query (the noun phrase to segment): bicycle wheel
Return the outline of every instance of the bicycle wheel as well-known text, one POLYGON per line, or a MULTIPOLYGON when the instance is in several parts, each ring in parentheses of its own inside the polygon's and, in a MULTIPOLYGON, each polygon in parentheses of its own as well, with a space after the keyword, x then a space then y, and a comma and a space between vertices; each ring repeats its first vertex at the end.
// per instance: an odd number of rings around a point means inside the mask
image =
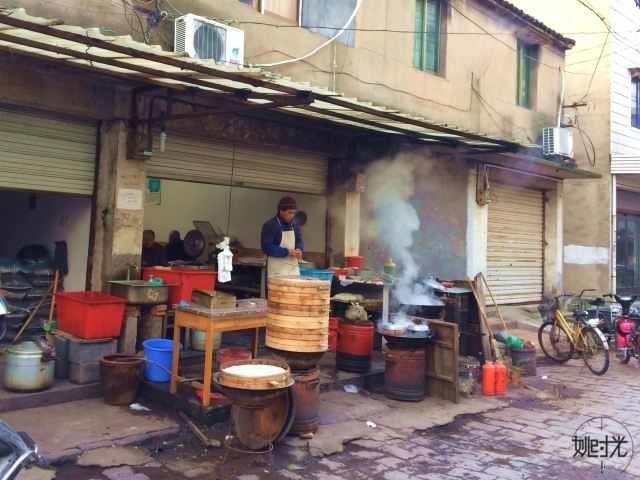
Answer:
POLYGON ((609 352, 602 338, 602 334, 598 333, 595 328, 589 327, 584 327, 578 341, 579 348, 582 354, 583 359, 588 368, 596 375, 603 375, 607 370, 609 366, 609 352))
POLYGON ((619 354, 618 358, 619 358, 621 363, 623 364, 627 364, 630 362, 631 356, 628 351, 625 351, 624 356, 620 356, 619 354))
POLYGON ((540 327, 538 333, 538 339, 541 347, 546 356, 555 361, 561 363, 567 362, 573 356, 574 347, 567 334, 564 329, 556 325, 552 320, 551 322, 544 322, 540 327))

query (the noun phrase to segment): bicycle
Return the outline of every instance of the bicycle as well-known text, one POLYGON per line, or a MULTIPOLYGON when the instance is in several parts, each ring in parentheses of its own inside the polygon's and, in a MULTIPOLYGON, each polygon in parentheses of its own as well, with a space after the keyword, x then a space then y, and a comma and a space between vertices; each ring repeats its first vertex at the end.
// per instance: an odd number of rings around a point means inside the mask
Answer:
POLYGON ((578 297, 578 304, 573 313, 573 319, 571 323, 565 318, 559 307, 560 298, 577 296, 572 293, 566 293, 555 297, 555 307, 553 319, 546 318, 538 330, 538 337, 539 343, 545 355, 558 363, 564 363, 573 357, 574 352, 580 352, 587 368, 597 375, 603 375, 609 367, 609 346, 603 334, 597 327, 599 319, 588 319, 588 312, 581 307, 582 294, 588 291, 594 291, 594 289, 584 289, 578 297))

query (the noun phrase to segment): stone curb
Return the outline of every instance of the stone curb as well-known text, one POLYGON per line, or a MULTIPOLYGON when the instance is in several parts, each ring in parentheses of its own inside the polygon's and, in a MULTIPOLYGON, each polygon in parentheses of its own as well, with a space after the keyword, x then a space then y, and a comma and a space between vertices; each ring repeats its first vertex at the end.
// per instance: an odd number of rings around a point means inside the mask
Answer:
POLYGON ((41 458, 44 466, 49 466, 57 464, 74 462, 84 452, 104 447, 116 446, 139 445, 155 440, 164 440, 173 438, 179 434, 181 427, 177 426, 175 427, 170 427, 160 430, 128 436, 110 440, 103 440, 85 443, 77 447, 56 452, 50 452, 41 454, 41 458))

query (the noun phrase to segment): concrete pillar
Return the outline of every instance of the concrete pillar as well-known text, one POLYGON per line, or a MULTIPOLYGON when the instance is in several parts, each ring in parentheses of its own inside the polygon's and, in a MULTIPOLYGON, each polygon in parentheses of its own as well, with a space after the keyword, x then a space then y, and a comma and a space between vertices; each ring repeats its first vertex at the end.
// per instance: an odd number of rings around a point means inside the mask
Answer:
POLYGON ((146 182, 146 166, 141 160, 128 160, 127 155, 127 129, 122 121, 104 122, 100 128, 100 144, 96 192, 96 208, 91 266, 91 289, 109 292, 108 280, 126 278, 129 265, 135 264, 140 267, 140 261, 146 182))
POLYGON ((335 160, 330 162, 329 167, 329 183, 331 190, 328 196, 327 205, 327 265, 342 266, 344 261, 345 251, 344 247, 346 234, 346 196, 345 171, 345 161, 335 160))
POLYGON ((469 172, 467 194, 467 232, 466 236, 467 256, 467 276, 472 278, 478 273, 483 271, 486 276, 487 258, 488 215, 488 206, 478 204, 476 200, 477 178, 476 169, 472 168, 469 172))
POLYGON ((360 242, 360 207, 361 193, 357 192, 347 191, 345 198, 345 226, 344 249, 344 254, 347 256, 356 256, 359 254, 360 242))
POLYGON ((558 181, 556 190, 546 190, 544 196, 544 263, 543 270, 544 274, 543 283, 543 291, 544 295, 551 295, 555 296, 562 292, 563 286, 563 278, 562 274, 563 260, 563 214, 562 216, 563 203, 562 198, 563 184, 558 181))

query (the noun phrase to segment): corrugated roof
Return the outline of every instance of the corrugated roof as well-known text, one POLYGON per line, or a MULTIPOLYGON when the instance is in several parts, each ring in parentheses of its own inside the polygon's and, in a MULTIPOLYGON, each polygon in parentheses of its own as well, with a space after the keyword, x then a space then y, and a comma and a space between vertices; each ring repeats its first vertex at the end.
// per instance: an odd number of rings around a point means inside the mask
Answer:
POLYGON ((159 47, 133 41, 130 36, 105 36, 97 29, 63 25, 60 21, 31 16, 22 9, 0 8, 0 50, 15 55, 20 55, 129 81, 212 97, 226 102, 230 107, 224 111, 249 111, 259 109, 269 109, 289 115, 303 116, 308 119, 329 122, 335 126, 409 137, 425 143, 462 146, 479 153, 488 152, 540 150, 539 145, 521 144, 516 141, 456 127, 384 106, 344 96, 329 89, 295 81, 280 75, 254 68, 241 69, 221 66, 212 61, 191 58, 184 54, 164 51, 159 47))
POLYGON ((340 124, 391 134, 403 134, 425 142, 468 146, 472 148, 514 150, 521 146, 517 141, 454 127, 446 124, 353 98, 349 98, 328 89, 294 81, 287 77, 253 68, 238 69, 221 66, 212 61, 196 59, 183 54, 164 51, 159 47, 133 41, 130 36, 105 36, 97 29, 63 25, 59 21, 30 16, 22 9, 0 8, 0 50, 62 64, 128 80, 180 90, 196 91, 250 107, 259 103, 262 108, 270 108, 287 113, 299 114, 340 124), (290 106, 285 106, 287 96, 296 98, 290 106))
POLYGON ((571 49, 575 44, 575 40, 564 36, 549 27, 539 20, 528 14, 511 3, 504 0, 483 0, 487 3, 494 4, 508 11, 521 20, 535 27, 552 37, 559 46, 565 49, 571 49))

